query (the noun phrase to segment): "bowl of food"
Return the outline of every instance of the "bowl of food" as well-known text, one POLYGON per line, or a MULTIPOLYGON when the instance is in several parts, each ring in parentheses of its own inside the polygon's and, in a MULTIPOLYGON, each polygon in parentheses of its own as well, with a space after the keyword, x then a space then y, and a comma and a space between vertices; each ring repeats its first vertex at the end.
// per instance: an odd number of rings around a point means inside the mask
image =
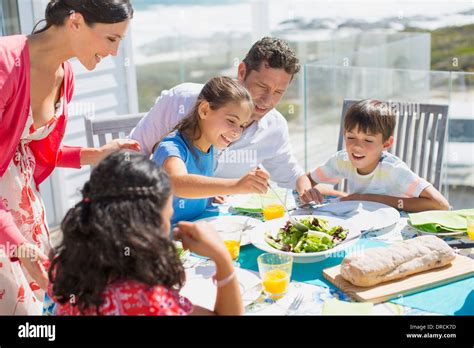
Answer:
POLYGON ((309 263, 322 261, 333 254, 337 256, 344 256, 337 254, 356 243, 360 234, 360 230, 356 228, 346 220, 338 218, 326 216, 322 217, 313 215, 302 215, 300 216, 293 216, 296 220, 307 227, 309 231, 303 232, 297 229, 290 220, 286 217, 268 221, 257 227, 251 237, 252 244, 258 248, 267 252, 288 254, 292 255, 295 263, 309 263), (355 236, 349 241, 344 243, 344 239, 355 236))

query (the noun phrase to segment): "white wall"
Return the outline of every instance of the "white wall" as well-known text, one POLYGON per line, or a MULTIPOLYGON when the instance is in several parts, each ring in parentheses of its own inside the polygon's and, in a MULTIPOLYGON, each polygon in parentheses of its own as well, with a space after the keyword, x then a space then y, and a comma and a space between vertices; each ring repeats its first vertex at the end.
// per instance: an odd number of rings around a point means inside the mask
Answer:
MULTIPOLYGON (((121 46, 117 57, 109 57, 103 60, 94 71, 89 72, 75 59, 70 60, 75 74, 75 87, 74 96, 69 106, 69 119, 63 144, 79 146, 86 146, 83 117, 86 115, 98 118, 105 116, 133 113, 138 112, 138 106, 136 80, 132 54, 131 36, 130 29, 121 46)), ((80 199, 79 190, 88 178, 90 173, 89 167, 84 167, 80 170, 72 169, 57 168, 48 180, 42 184, 40 189, 45 203, 48 222, 51 227, 59 224, 67 210, 80 199)), ((48 1, 42 0, 18 0, 20 9, 20 19, 23 34, 29 34, 36 22, 44 17, 44 10, 48 1)))

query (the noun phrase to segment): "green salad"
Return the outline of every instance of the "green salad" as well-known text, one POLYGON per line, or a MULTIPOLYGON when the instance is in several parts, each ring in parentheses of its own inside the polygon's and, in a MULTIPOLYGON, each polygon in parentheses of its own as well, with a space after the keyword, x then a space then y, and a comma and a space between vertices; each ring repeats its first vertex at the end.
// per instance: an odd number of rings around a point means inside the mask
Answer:
POLYGON ((299 231, 289 220, 284 227, 279 229, 276 237, 272 236, 270 232, 266 232, 265 237, 265 241, 273 248, 283 251, 298 253, 305 253, 325 251, 332 248, 341 242, 346 238, 348 231, 339 226, 329 227, 328 221, 324 219, 313 217, 297 220, 308 227, 309 231, 303 232, 299 231))

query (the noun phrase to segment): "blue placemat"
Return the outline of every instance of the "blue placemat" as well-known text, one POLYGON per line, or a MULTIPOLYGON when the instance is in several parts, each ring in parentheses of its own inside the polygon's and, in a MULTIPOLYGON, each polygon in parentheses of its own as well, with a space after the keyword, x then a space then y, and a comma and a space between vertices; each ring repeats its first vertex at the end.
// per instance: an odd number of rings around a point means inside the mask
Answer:
POLYGON ((436 313, 448 315, 474 315, 474 277, 469 278, 414 294, 389 301, 401 305, 436 313))
MULTIPOLYGON (((430 312, 448 315, 474 315, 474 276, 463 280, 392 300, 390 302, 430 312)), ((335 288, 331 283, 324 279, 322 272, 324 269, 335 266, 341 263, 346 253, 342 252, 333 257, 328 258, 320 262, 305 264, 294 264, 293 269, 292 279, 298 281, 318 286, 335 288)), ((257 257, 264 252, 251 245, 242 246, 239 258, 240 267, 258 272, 257 257)), ((353 249, 369 248, 387 245, 387 243, 375 240, 362 238, 346 252, 350 252, 353 249)), ((219 206, 211 206, 196 220, 208 217, 223 215, 232 215, 227 212, 220 211, 219 206)))
MULTIPOLYGON (((430 312, 448 315, 474 315, 474 276, 473 277, 463 280, 392 300, 390 302, 430 312)), ((335 289, 334 285, 326 280, 322 273, 324 269, 335 266, 341 263, 344 256, 339 257, 332 257, 320 262, 305 264, 293 264, 292 280, 298 281, 318 286, 328 287, 335 289)), ((241 248, 241 253, 239 259, 240 267, 258 272, 257 257, 264 252, 256 248, 252 245, 248 245, 241 248)), ((353 247, 362 248, 368 248, 386 245, 386 243, 368 239, 362 239, 353 247)))
MULTIPOLYGON (((332 256, 322 261, 313 263, 293 263, 292 280, 303 282, 317 286, 330 287, 335 287, 325 279, 322 273, 324 269, 335 266, 341 263, 346 254, 346 252, 339 252, 334 256, 332 256)), ((240 267, 243 268, 258 272, 257 257, 265 252, 251 245, 242 246, 239 258, 240 267)), ((386 245, 386 243, 378 241, 366 239, 361 239, 346 251, 349 252, 355 249, 360 250, 364 248, 368 248, 386 245)))

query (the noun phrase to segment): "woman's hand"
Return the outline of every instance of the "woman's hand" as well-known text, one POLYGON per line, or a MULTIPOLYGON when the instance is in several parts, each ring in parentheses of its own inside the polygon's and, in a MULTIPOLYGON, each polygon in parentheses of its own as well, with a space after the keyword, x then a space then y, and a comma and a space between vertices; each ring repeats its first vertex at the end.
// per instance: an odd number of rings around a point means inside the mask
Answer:
POLYGON ((268 182, 270 175, 265 171, 259 168, 251 171, 238 180, 235 185, 235 193, 240 194, 254 193, 263 194, 267 192, 268 188, 268 182))
POLYGON ((99 149, 102 153, 102 159, 113 153, 117 152, 121 150, 125 150, 127 149, 138 152, 141 150, 140 144, 137 141, 129 139, 115 139, 100 147, 99 149))
POLYGON ((37 246, 30 243, 24 243, 17 247, 17 257, 33 279, 43 290, 47 291, 48 283, 48 275, 44 267, 49 261, 47 257, 43 254, 37 246))
POLYGON ((83 148, 81 151, 81 165, 94 165, 98 163, 103 159, 109 155, 115 152, 122 150, 129 150, 138 152, 141 151, 141 146, 137 141, 129 139, 114 139, 101 147, 97 148, 83 148))
POLYGON ((211 258, 213 260, 225 258, 231 260, 230 255, 217 232, 211 224, 204 222, 193 223, 184 221, 180 221, 173 231, 174 238, 181 241, 184 249, 187 249, 200 255, 211 258))

